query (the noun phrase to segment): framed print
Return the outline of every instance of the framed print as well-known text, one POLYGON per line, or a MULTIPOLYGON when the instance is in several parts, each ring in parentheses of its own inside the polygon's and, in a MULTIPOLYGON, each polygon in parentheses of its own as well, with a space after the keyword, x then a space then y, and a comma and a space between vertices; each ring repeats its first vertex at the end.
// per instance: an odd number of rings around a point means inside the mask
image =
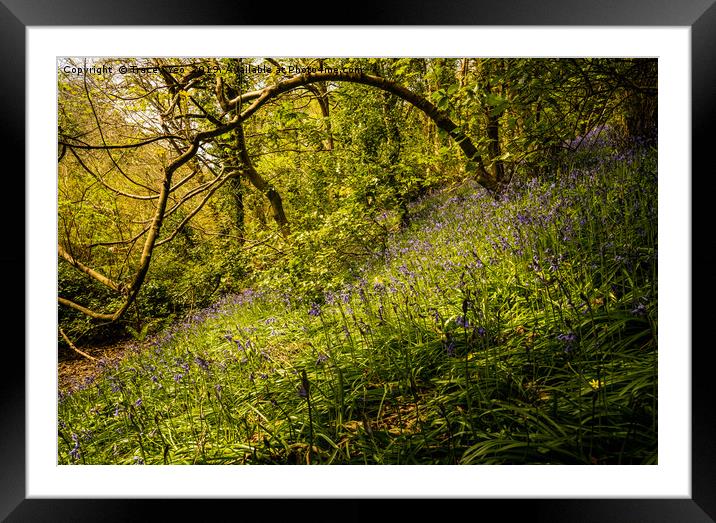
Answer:
POLYGON ((7 247, 2 257, 9 284, 23 281, 24 311, 9 295, 6 330, 19 332, 10 314, 23 315, 23 359, 17 344, 7 344, 8 378, 3 383, 2 516, 10 521, 134 519, 155 503, 171 518, 215 505, 227 510, 349 511, 353 514, 408 509, 438 513, 445 503, 465 503, 469 510, 514 513, 544 521, 714 521, 714 416, 704 346, 692 334, 709 307, 693 302, 691 281, 700 273, 697 289, 709 291, 709 218, 695 201, 708 192, 693 185, 710 149, 706 131, 713 118, 715 8, 707 1, 679 7, 634 1, 616 7, 515 2, 460 8, 385 5, 373 19, 363 10, 347 25, 308 15, 295 6, 267 26, 254 9, 126 4, 116 9, 80 1, 50 7, 6 1, 2 4, 4 142, 26 175, 7 176, 14 204, 3 207, 7 247), (103 384, 89 376, 79 399, 68 404, 60 387, 55 344, 96 361, 74 341, 86 315, 109 327, 124 312, 134 347, 150 346, 155 359, 137 359, 103 384), (634 169, 598 165, 584 151, 616 151, 626 137, 644 137, 638 160, 609 153, 634 169), (356 263, 381 242, 392 272, 356 263), (548 172, 561 151, 578 152, 550 187, 548 172), (560 247, 576 240, 591 270, 576 273, 579 257, 560 247), (490 215, 492 229, 459 235, 490 215), (485 234, 485 246, 468 250, 470 235, 485 234), (150 263, 166 272, 144 284, 150 263), (238 306, 254 315, 221 320, 238 306), (349 464, 349 467, 298 467, 298 464, 349 464), (414 226, 431 216, 431 228, 414 226))

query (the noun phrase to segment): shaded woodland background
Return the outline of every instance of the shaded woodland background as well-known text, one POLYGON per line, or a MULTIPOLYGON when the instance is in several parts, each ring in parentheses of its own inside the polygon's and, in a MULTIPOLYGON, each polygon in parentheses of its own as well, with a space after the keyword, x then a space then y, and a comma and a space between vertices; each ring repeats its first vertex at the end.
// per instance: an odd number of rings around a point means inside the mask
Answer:
POLYGON ((580 148, 582 140, 608 127, 619 140, 656 138, 656 60, 639 59, 237 59, 61 60, 58 64, 58 177, 59 323, 72 341, 89 345, 125 336, 145 336, 192 310, 206 306, 222 295, 258 284, 309 302, 339 285, 378 248, 385 247, 388 232, 410 224, 409 205, 432 190, 475 177, 497 194, 519 177, 546 176, 563 156, 580 148), (402 88, 431 106, 437 117, 384 89, 346 81, 293 82, 298 86, 273 98, 238 124, 230 124, 270 86, 296 76, 281 73, 280 66, 321 70, 350 68, 402 88), (114 67, 115 74, 65 74, 65 67, 114 67), (120 64, 159 72, 117 74, 120 64), (451 134, 435 124, 443 115, 457 126, 451 134), (159 197, 170 170, 172 178, 165 203, 159 197), (244 73, 250 66, 272 68, 272 73, 244 73), (474 157, 468 159, 464 143, 473 144, 474 157))

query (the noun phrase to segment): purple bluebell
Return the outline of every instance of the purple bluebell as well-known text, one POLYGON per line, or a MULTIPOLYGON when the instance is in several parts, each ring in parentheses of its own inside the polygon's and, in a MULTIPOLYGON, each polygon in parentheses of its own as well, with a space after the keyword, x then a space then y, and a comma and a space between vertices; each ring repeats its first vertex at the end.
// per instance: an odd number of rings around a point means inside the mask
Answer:
POLYGON ((312 303, 311 307, 310 307, 308 312, 309 316, 316 317, 320 315, 321 311, 319 305, 315 303, 312 303))
POLYGON ((631 313, 637 316, 645 316, 647 311, 645 305, 643 304, 638 304, 635 308, 631 310, 631 313))
POLYGON ((198 356, 194 358, 195 363, 201 368, 206 371, 210 370, 209 369, 209 362, 206 360, 198 356))
POLYGON ((464 316, 458 316, 456 320, 456 323, 458 326, 466 329, 470 327, 470 323, 468 319, 464 316))
POLYGON ((73 433, 71 437, 74 443, 74 447, 69 451, 69 455, 75 460, 79 459, 80 454, 79 439, 78 435, 73 433))
POLYGON ((297 393, 299 397, 304 398, 304 399, 308 397, 308 392, 306 388, 305 388, 303 384, 302 384, 298 386, 297 387, 297 393))
POLYGON ((558 334, 557 339, 562 342, 564 352, 567 353, 571 352, 574 344, 577 339, 576 335, 571 332, 567 333, 558 334))
POLYGON ((450 341, 446 347, 446 354, 450 357, 454 356, 455 354, 455 348, 454 343, 451 339, 450 341))

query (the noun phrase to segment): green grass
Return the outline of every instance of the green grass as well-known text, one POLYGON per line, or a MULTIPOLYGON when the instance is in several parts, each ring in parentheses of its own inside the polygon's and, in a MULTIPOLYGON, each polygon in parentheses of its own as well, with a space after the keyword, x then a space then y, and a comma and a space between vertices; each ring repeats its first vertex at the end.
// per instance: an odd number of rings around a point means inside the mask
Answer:
POLYGON ((320 303, 307 303, 286 289, 266 289, 230 296, 176 325, 81 390, 59 399, 58 456, 59 464, 593 464, 653 464, 657 462, 657 208, 656 150, 642 151, 625 156, 602 151, 596 159, 557 170, 551 180, 526 179, 497 200, 470 182, 430 195, 412 207, 412 227, 393 235, 384 250, 341 290, 327 293, 320 303))

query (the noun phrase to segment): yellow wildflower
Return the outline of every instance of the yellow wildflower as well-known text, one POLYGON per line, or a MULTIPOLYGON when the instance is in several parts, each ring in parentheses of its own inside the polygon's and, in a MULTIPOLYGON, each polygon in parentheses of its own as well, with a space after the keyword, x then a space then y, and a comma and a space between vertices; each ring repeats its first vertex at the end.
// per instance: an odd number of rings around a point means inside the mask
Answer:
POLYGON ((604 382, 600 380, 594 379, 593 379, 589 381, 589 383, 592 389, 596 391, 597 390, 604 386, 604 382))

